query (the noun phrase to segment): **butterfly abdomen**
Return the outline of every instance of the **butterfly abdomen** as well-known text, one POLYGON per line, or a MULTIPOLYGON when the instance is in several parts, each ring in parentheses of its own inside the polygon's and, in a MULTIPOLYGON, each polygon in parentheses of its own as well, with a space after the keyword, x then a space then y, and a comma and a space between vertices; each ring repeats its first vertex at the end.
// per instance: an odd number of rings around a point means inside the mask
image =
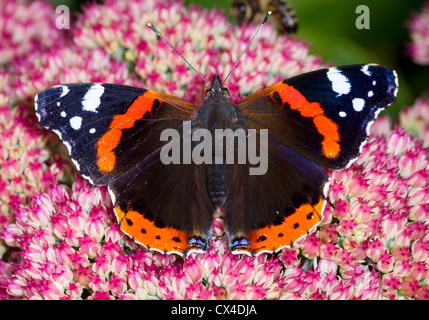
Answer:
POLYGON ((207 167, 207 171, 206 180, 207 190, 211 199, 213 203, 216 208, 220 208, 223 204, 225 202, 225 198, 227 193, 227 164, 212 164, 207 167))

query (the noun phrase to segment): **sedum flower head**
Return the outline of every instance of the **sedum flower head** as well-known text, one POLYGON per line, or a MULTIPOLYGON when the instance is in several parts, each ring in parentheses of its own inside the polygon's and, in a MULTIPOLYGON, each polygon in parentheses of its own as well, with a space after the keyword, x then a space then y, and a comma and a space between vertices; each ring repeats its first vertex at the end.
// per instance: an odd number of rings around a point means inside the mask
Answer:
POLYGON ((411 41, 408 45, 407 50, 408 54, 415 63, 422 65, 429 65, 429 3, 425 2, 422 7, 421 12, 413 12, 410 16, 407 22, 407 26, 409 29, 410 37, 411 41))
MULTIPOLYGON (((88 4, 72 27, 70 36, 64 35, 55 48, 49 46, 34 46, 30 57, 9 60, 8 72, 0 73, 5 105, 0 110, 0 128, 6 128, 0 147, 0 177, 1 233, 3 258, 0 265, 0 298, 16 299, 367 299, 428 298, 428 243, 428 149, 419 139, 398 126, 393 131, 384 123, 372 134, 359 159, 347 171, 331 172, 330 203, 316 232, 277 254, 268 254, 251 257, 230 254, 227 247, 222 219, 217 215, 213 224, 214 239, 207 254, 194 253, 185 258, 147 251, 122 233, 114 216, 110 198, 105 187, 94 187, 78 176, 71 162, 61 155, 64 150, 55 136, 37 126, 30 101, 34 94, 50 85, 74 82, 110 82, 130 84, 172 94, 195 103, 201 103, 205 84, 145 24, 151 22, 209 80, 214 73, 227 74, 255 31, 255 26, 234 26, 217 10, 208 11, 195 7, 185 8, 180 1, 106 1, 102 4, 88 4)), ((308 53, 308 46, 301 41, 278 34, 267 24, 226 83, 236 102, 250 93, 288 77, 322 67, 320 59, 308 53)))
POLYGON ((44 1, 6 0, 1 0, 0 5, 0 65, 7 64, 18 61, 34 54, 36 50, 41 50, 56 47, 64 44, 64 35, 59 29, 55 28, 55 22, 56 16, 49 3, 44 1))
POLYGON ((415 102, 413 106, 403 109, 399 116, 399 123, 404 129, 409 130, 413 134, 421 138, 425 147, 429 147, 429 100, 423 97, 419 97, 415 102))

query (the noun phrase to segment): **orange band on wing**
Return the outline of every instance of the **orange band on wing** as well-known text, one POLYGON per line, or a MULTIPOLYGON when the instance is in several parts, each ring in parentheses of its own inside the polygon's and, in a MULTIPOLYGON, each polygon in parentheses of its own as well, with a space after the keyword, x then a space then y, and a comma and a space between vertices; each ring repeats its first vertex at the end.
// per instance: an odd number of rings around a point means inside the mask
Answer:
POLYGON ((184 254, 190 247, 187 242, 187 231, 180 231, 169 227, 161 228, 156 227, 153 221, 151 221, 145 218, 143 213, 131 210, 123 212, 117 205, 114 210, 121 228, 123 231, 139 243, 150 249, 156 249, 163 252, 170 252, 172 251, 184 254))
POLYGON ((252 231, 249 235, 250 244, 244 248, 237 248, 241 252, 245 251, 254 255, 262 251, 273 252, 281 248, 292 245, 296 241, 307 234, 313 228, 319 223, 321 218, 323 209, 326 202, 322 197, 319 202, 314 207, 309 204, 303 204, 295 210, 295 212, 285 218, 282 224, 273 226, 268 226, 258 230, 252 231))
POLYGON ((339 156, 341 148, 339 143, 340 141, 339 129, 337 124, 326 116, 319 103, 315 102, 310 102, 297 90, 291 86, 281 83, 276 86, 272 86, 276 89, 271 93, 271 97, 276 100, 275 96, 278 94, 283 104, 288 103, 291 109, 299 111, 302 116, 305 117, 312 118, 318 132, 323 136, 322 147, 324 155, 329 158, 334 158, 339 156))
POLYGON ((97 156, 98 160, 97 163, 99 170, 106 173, 110 172, 114 169, 116 161, 116 156, 113 150, 118 146, 121 138, 123 129, 128 129, 134 126, 136 120, 142 119, 147 112, 148 112, 152 115, 151 111, 157 97, 153 97, 147 92, 146 92, 134 101, 124 114, 114 116, 108 130, 97 142, 97 156))

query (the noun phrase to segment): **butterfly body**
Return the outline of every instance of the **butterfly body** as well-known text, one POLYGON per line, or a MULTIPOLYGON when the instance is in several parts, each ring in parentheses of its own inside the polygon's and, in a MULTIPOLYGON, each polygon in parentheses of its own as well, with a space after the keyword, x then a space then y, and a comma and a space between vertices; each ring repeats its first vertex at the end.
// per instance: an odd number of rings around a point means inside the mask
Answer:
POLYGON ((396 72, 377 65, 355 65, 318 70, 291 78, 259 91, 235 105, 231 101, 228 90, 223 88, 219 75, 214 76, 203 105, 199 107, 176 97, 150 90, 115 84, 66 84, 52 87, 38 94, 35 99, 36 113, 41 124, 57 133, 67 146, 73 161, 82 175, 95 185, 108 185, 117 218, 122 230, 139 243, 152 250, 183 255, 193 252, 206 252, 210 246, 212 222, 215 211, 221 209, 230 251, 254 256, 264 252, 274 252, 292 244, 315 228, 320 221, 326 204, 329 179, 326 169, 338 170, 348 167, 356 159, 368 137, 370 127, 380 111, 395 102, 398 86, 396 72), (228 161, 228 149, 217 146, 215 138, 207 145, 202 137, 215 136, 219 131, 232 133, 235 138, 245 137, 231 148, 233 162, 228 161), (173 146, 174 135, 180 143, 180 149, 171 148, 164 152, 166 146, 173 146), (246 151, 245 161, 238 161, 241 149, 246 151), (250 154, 262 160, 258 169, 250 154), (267 155, 266 168, 262 164, 264 151, 267 155), (171 132, 171 138, 162 138, 165 132, 171 132))

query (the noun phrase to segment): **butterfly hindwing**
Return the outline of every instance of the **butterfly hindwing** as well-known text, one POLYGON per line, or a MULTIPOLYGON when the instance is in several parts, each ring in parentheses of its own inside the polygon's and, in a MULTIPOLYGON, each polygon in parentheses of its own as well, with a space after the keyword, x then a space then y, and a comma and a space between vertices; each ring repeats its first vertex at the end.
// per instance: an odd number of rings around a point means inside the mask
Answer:
POLYGON ((249 165, 235 165, 232 171, 229 190, 223 209, 230 248, 235 253, 242 253, 254 255, 264 252, 273 252, 290 245, 311 231, 313 227, 319 223, 326 201, 328 177, 327 171, 292 149, 270 139, 268 143, 268 162, 267 173, 260 175, 249 175, 249 165))
POLYGON ((109 185, 109 189, 120 196, 116 201, 115 210, 122 229, 136 241, 143 244, 147 247, 162 252, 185 254, 191 250, 200 251, 208 250, 211 238, 211 230, 213 215, 215 209, 206 190, 206 166, 190 164, 162 164, 159 152, 155 152, 142 162, 114 181, 109 185))

